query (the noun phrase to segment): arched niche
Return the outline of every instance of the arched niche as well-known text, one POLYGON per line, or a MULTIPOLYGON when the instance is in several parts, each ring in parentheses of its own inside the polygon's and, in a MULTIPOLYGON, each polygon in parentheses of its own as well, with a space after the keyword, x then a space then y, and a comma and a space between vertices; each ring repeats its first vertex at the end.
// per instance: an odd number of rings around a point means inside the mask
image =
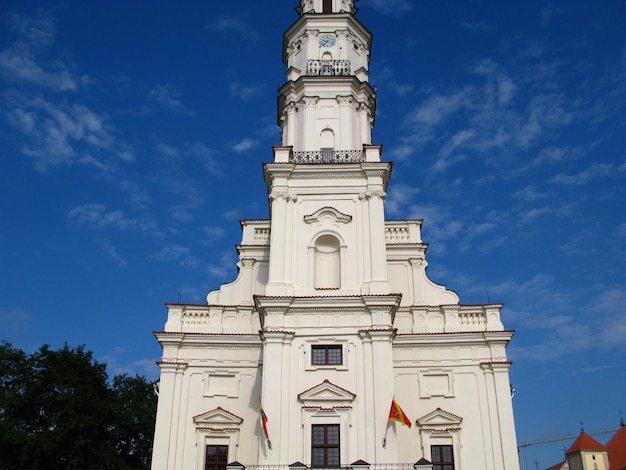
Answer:
POLYGON ((327 128, 321 131, 320 138, 320 148, 323 161, 329 161, 333 159, 335 148, 335 132, 331 129, 327 128))
POLYGON ((339 239, 335 236, 331 234, 323 234, 316 239, 313 247, 314 255, 314 285, 315 289, 341 289, 341 245, 339 239))

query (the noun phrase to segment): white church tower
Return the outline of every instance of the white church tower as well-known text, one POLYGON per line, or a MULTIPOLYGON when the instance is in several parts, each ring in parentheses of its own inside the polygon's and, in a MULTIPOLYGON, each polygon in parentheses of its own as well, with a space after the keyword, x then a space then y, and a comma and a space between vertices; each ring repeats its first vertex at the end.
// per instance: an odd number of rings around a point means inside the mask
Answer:
POLYGON ((163 348, 152 470, 222 470, 226 469, 283 470, 321 467, 384 470, 519 470, 509 379, 509 367, 505 347, 513 335, 500 321, 501 304, 461 305, 457 295, 426 276, 426 244, 420 239, 421 220, 384 220, 384 204, 392 163, 381 161, 382 146, 371 144, 377 98, 368 78, 372 35, 356 18, 355 0, 300 0, 298 20, 284 33, 283 52, 287 81, 279 90, 278 120, 282 130, 282 143, 273 149, 273 161, 264 165, 270 208, 270 220, 243 220, 237 279, 208 294, 206 305, 168 304, 168 319, 163 331, 154 333, 163 348))

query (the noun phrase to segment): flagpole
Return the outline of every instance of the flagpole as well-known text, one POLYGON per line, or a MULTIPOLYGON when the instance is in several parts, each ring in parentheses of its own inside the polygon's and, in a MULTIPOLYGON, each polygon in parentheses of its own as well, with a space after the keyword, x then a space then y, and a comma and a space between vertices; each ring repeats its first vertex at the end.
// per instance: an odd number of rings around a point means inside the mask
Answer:
MULTIPOLYGON (((387 441, 387 435, 389 427, 390 420, 388 416, 387 423, 385 433, 385 435, 382 442, 382 446, 385 450, 386 449, 387 441)), ((395 399, 395 395, 393 396, 392 397, 392 406, 395 399)))
POLYGON ((387 439, 387 435, 389 427, 389 421, 388 419, 387 423, 385 435, 382 442, 382 447, 386 449, 387 439))

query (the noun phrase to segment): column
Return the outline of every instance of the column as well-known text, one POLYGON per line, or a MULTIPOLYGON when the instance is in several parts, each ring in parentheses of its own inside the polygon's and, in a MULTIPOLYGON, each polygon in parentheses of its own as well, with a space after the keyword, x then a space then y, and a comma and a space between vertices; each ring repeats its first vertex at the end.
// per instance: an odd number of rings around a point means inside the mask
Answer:
POLYGON ((267 423, 269 438, 272 443, 272 450, 269 450, 265 441, 265 436, 261 436, 263 441, 260 448, 259 461, 260 465, 279 464, 287 462, 288 452, 288 447, 289 421, 290 416, 285 402, 289 399, 284 392, 284 387, 288 387, 290 381, 288 375, 289 371, 284 369, 284 344, 287 338, 293 335, 289 333, 276 331, 264 331, 262 335, 263 345, 262 400, 264 410, 268 418, 267 423), (285 371, 288 377, 282 376, 285 371))
POLYGON ((286 190, 273 190, 269 196, 271 203, 271 220, 270 251, 269 272, 268 283, 266 287, 266 295, 271 296, 279 296, 286 295, 286 288, 284 279, 286 235, 287 226, 286 222, 287 202, 288 194, 286 190))
POLYGON ((352 125, 351 120, 353 106, 352 108, 353 99, 352 96, 338 96, 337 101, 339 104, 339 135, 337 147, 338 150, 351 150, 356 148, 353 143, 352 133, 355 126, 352 125))
POLYGON ((369 213, 370 245, 372 277, 370 284, 370 294, 389 294, 389 283, 387 278, 386 263, 385 221, 384 218, 384 198, 386 195, 382 189, 367 191, 366 194, 369 206, 369 213))
POLYGON ((370 111, 367 105, 363 103, 360 103, 358 109, 359 137, 361 145, 367 145, 371 144, 371 130, 370 121, 369 117, 370 111))
POLYGON ((181 398, 182 376, 188 363, 168 362, 160 362, 159 366, 161 370, 159 385, 159 394, 157 416, 155 427, 154 441, 151 470, 174 470, 176 466, 176 445, 180 418, 176 412, 179 408, 181 398))

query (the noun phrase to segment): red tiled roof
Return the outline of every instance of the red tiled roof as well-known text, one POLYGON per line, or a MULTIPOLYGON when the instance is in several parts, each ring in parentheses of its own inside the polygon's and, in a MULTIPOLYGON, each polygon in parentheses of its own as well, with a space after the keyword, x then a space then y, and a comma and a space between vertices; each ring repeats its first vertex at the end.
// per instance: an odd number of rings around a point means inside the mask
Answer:
POLYGON ((622 426, 606 445, 606 449, 608 450, 609 464, 609 470, 626 470, 626 426, 622 426))
POLYGON ((572 445, 566 452, 566 456, 576 452, 587 451, 606 451, 606 447, 598 441, 593 438, 587 434, 583 431, 578 437, 572 445))

